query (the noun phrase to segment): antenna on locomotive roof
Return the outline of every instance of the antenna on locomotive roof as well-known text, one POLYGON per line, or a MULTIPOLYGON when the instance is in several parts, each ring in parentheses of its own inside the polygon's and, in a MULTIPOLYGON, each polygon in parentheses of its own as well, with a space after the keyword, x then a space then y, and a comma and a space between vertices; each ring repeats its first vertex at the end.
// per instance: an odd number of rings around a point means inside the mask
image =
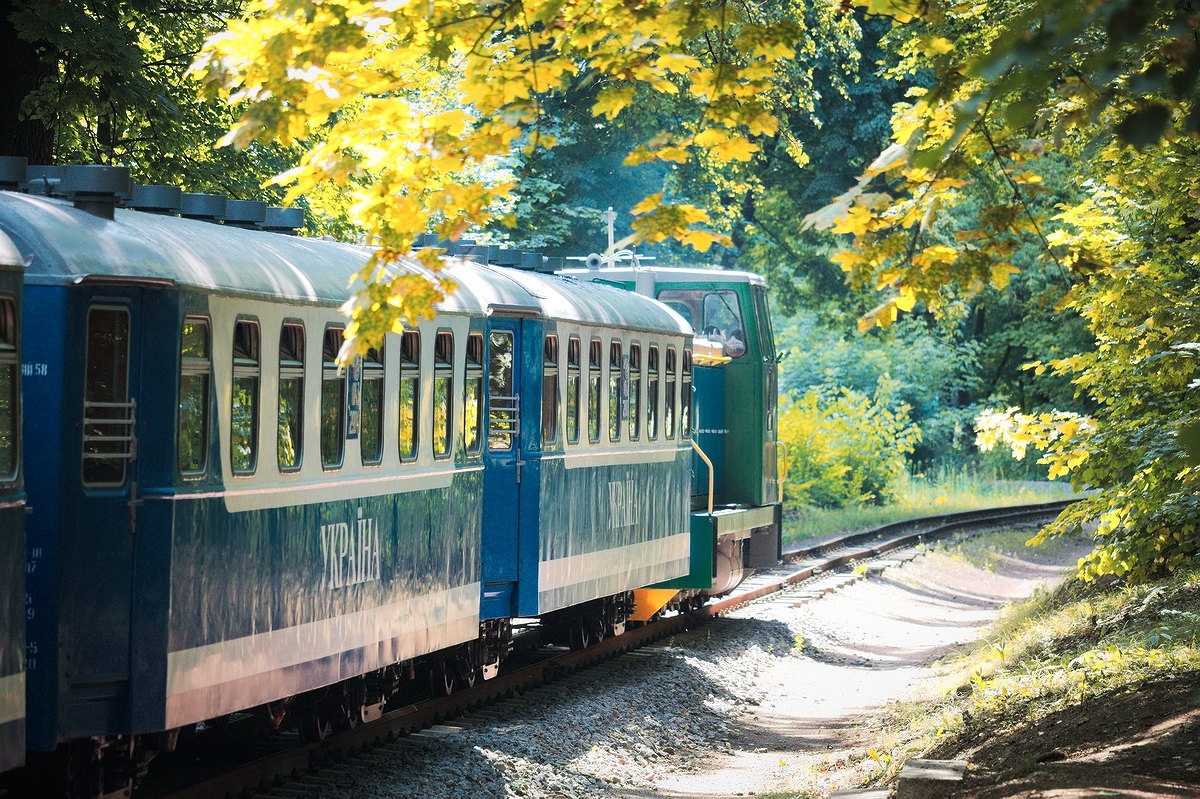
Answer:
POLYGON ((632 249, 625 249, 614 251, 616 241, 615 232, 615 224, 616 214, 610 205, 604 213, 607 228, 608 246, 604 254, 594 253, 584 257, 574 256, 566 258, 569 260, 581 260, 589 270, 595 270, 614 267, 619 263, 629 261, 635 268, 640 267, 642 261, 654 260, 654 257, 640 256, 632 249))

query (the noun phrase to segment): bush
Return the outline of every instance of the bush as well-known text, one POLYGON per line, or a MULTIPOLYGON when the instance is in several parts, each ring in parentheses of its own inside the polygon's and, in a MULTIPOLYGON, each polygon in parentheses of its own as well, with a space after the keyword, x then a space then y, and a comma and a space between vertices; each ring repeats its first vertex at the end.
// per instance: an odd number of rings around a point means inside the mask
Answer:
POLYGON ((920 429, 910 421, 906 404, 889 408, 892 380, 882 378, 873 397, 847 388, 810 390, 802 395, 789 394, 781 408, 779 426, 780 437, 787 447, 788 470, 784 488, 787 503, 822 507, 840 507, 856 504, 880 504, 894 500, 897 481, 907 473, 906 456, 920 439, 920 429))

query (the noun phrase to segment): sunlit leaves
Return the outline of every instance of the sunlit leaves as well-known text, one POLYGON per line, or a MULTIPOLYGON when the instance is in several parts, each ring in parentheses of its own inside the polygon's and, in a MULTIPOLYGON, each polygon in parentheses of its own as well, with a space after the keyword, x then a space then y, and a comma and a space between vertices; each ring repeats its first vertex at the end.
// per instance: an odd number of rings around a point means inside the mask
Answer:
POLYGON ((861 325, 886 324, 922 303, 935 314, 949 315, 963 298, 1009 285, 1029 260, 1017 257, 1033 248, 1042 254, 1036 268, 1059 275, 1066 292, 1055 309, 1085 318, 1095 338, 1095 349, 1033 365, 1033 372, 1068 377, 1096 413, 1086 418, 1055 411, 996 411, 976 420, 983 446, 1005 445, 1019 455, 1036 446, 1053 477, 1069 475, 1076 488, 1095 490, 1046 533, 1063 533, 1094 522, 1097 550, 1084 564, 1086 574, 1129 573, 1139 577, 1196 563, 1200 553, 1194 520, 1200 512, 1200 470, 1187 456, 1200 414, 1200 364, 1186 344, 1199 340, 1200 271, 1195 254, 1200 243, 1196 81, 1200 74, 1199 19, 1189 5, 1159 0, 1044 0, 951 6, 866 0, 859 4, 906 24, 920 18, 922 24, 896 30, 901 74, 933 68, 933 81, 895 111, 894 144, 855 185, 806 221, 845 234, 847 247, 835 258, 853 285, 881 289, 883 302, 862 317, 861 325), (1041 199, 1052 191, 1041 168, 1056 151, 1074 163, 1073 196, 1052 209, 1041 199), (962 225, 962 210, 970 208, 973 218, 962 225))
MULTIPOLYGON (((619 118, 643 91, 693 97, 699 114, 636 151, 630 161, 745 163, 760 151, 756 140, 779 130, 771 100, 778 63, 793 57, 803 29, 791 19, 759 18, 759 9, 664 0, 632 5, 618 1, 478 3, 438 0, 416 5, 383 0, 255 0, 226 32, 213 38, 194 66, 212 90, 248 106, 245 114, 226 141, 243 147, 258 139, 302 143, 308 152, 299 167, 281 176, 295 198, 329 182, 344 187, 356 196, 352 211, 371 242, 386 252, 406 253, 417 235, 430 229, 449 239, 502 217, 511 184, 502 159, 555 145, 554 126, 544 101, 582 82, 602 85, 590 112, 604 121, 619 118)), ((655 241, 671 236, 702 250, 729 239, 710 231, 707 213, 681 198, 669 198, 644 209, 634 226, 635 239, 655 241)), ((408 285, 389 284, 412 295, 387 301, 366 289, 353 306, 354 323, 347 332, 360 350, 375 342, 363 336, 426 312, 429 294, 408 285)), ((429 262, 433 284, 438 282, 436 263, 429 262)))
POLYGON ((896 387, 894 381, 884 375, 872 396, 846 388, 815 390, 788 397, 780 409, 780 439, 788 446, 789 464, 784 490, 788 504, 833 507, 860 504, 878 504, 892 498, 897 479, 907 470, 906 454, 911 453, 921 437, 920 429, 910 421, 908 405, 888 406, 889 395, 896 387))

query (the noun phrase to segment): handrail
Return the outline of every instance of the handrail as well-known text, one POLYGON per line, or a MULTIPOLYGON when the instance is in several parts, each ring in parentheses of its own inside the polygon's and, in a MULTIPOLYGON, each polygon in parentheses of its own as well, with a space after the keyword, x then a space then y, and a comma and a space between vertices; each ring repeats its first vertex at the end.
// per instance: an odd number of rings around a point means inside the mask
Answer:
POLYGON ((692 447, 708 467, 709 476, 708 485, 708 513, 710 517, 713 511, 714 499, 714 468, 712 463, 708 456, 702 450, 694 438, 691 441, 692 447))
POLYGON ((137 457, 137 438, 136 434, 137 412, 136 399, 125 402, 109 402, 85 401, 83 406, 82 459, 87 460, 114 460, 135 461, 137 457))

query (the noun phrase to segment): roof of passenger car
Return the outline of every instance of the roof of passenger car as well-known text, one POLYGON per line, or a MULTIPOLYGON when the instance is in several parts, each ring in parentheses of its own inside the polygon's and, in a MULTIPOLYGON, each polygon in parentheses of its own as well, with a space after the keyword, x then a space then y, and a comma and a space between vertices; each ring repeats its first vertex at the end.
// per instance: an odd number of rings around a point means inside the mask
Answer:
MULTIPOLYGON (((117 208, 111 221, 76 208, 64 200, 0 191, 0 232, 7 233, 27 260, 26 281, 31 284, 68 284, 95 278, 166 284, 224 294, 261 297, 293 302, 340 305, 350 296, 352 281, 371 255, 370 248, 325 240, 243 229, 215 223, 117 208)), ((553 275, 451 260, 444 272, 458 287, 437 309, 447 312, 483 313, 509 310, 587 324, 643 328, 691 334, 686 322, 673 311, 633 293, 553 275)), ((405 259, 390 268, 422 272, 427 270, 414 259, 405 259)))

